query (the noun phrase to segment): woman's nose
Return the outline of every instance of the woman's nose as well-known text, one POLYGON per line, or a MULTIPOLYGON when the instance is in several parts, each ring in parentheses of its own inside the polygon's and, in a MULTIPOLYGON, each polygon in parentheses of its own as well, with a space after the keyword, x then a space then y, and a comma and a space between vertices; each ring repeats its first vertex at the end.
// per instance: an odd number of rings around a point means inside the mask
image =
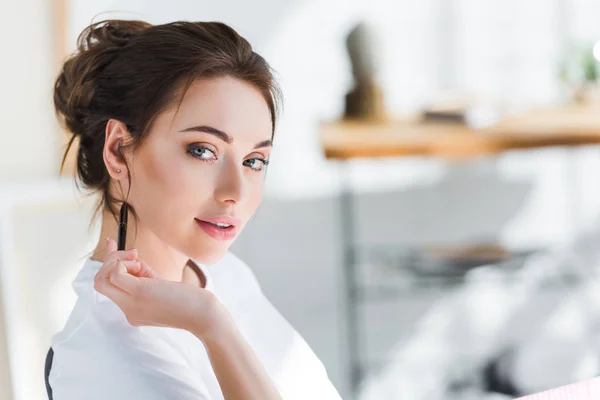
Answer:
POLYGON ((232 162, 224 162, 219 175, 218 174, 215 190, 215 197, 217 201, 225 203, 239 203, 243 202, 245 195, 244 178, 242 166, 238 166, 232 162))

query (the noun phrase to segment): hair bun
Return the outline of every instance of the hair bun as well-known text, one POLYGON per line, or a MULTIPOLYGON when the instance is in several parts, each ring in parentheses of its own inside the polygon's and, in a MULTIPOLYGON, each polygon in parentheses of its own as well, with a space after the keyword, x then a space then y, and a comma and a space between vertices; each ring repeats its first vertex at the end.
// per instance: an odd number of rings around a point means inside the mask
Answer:
POLYGON ((90 107, 95 91, 95 83, 102 71, 118 54, 119 50, 127 44, 129 40, 152 25, 143 21, 117 20, 105 20, 90 25, 83 30, 77 40, 77 49, 63 65, 62 69, 56 80, 54 90, 54 103, 56 112, 68 130, 78 136, 86 136, 86 118, 91 111, 90 107))
POLYGON ((101 47, 107 48, 112 47, 123 47, 130 39, 152 25, 143 21, 119 20, 106 20, 92 24, 82 31, 77 40, 78 50, 86 50, 101 47))

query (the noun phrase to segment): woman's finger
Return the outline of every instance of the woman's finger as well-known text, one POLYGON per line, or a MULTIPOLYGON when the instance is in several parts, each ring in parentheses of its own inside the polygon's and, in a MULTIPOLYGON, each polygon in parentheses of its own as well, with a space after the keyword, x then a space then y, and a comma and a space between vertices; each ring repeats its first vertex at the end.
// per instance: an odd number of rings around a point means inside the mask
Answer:
POLYGON ((118 247, 117 242, 109 238, 107 238, 106 245, 105 261, 108 256, 118 250, 118 247))
POLYGON ((138 289, 140 282, 138 277, 134 276, 128 272, 128 269, 123 261, 119 261, 116 268, 111 271, 109 275, 109 281, 120 289, 130 294, 134 294, 138 289))
POLYGON ((140 269, 137 275, 135 276, 150 278, 158 279, 162 279, 162 277, 157 274, 151 267, 142 260, 139 260, 140 264, 140 269))
POLYGON ((122 306, 127 303, 130 294, 116 286, 109 281, 105 281, 104 283, 100 283, 96 289, 99 293, 109 298, 115 303, 122 309, 122 306))
POLYGON ((137 258, 138 254, 137 249, 133 248, 134 249, 122 250, 118 250, 117 243, 115 240, 109 238, 107 241, 106 252, 104 263, 108 263, 114 261, 118 259, 123 260, 133 260, 137 258))
POLYGON ((98 272, 94 280, 94 289, 99 293, 109 298, 115 302, 119 304, 123 304, 129 294, 125 291, 114 285, 108 278, 106 271, 110 272, 109 266, 104 265, 102 269, 98 272))
POLYGON ((112 268, 114 268, 116 262, 114 261, 110 261, 112 262, 105 262, 98 271, 97 271, 94 279, 96 283, 98 283, 105 282, 107 278, 108 274, 112 268))
MULTIPOLYGON (((98 271, 94 279, 97 283, 102 283, 108 280, 111 272, 112 271, 117 268, 118 261, 115 260, 109 263, 105 263, 98 271)), ((140 266, 138 261, 122 261, 124 265, 128 270, 135 271, 139 270, 140 266)))

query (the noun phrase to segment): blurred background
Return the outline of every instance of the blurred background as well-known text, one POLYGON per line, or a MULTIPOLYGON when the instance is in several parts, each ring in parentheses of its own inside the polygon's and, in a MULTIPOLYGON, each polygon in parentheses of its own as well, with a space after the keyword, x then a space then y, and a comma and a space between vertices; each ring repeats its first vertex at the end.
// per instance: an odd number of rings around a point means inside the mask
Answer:
POLYGON ((178 20, 218 20, 234 26, 276 70, 284 95, 284 110, 275 140, 264 203, 231 250, 251 266, 268 297, 311 344, 344 399, 509 399, 600 375, 600 171, 599 0, 257 0, 253 1, 155 0, 2 0, 0 8, 0 400, 46 399, 42 370, 51 335, 61 329, 76 299, 70 284, 97 239, 99 226, 90 223, 94 198, 84 196, 73 187, 71 161, 62 175, 58 171, 67 136, 55 121, 51 101, 53 81, 63 59, 74 50, 77 35, 89 23, 107 18, 143 19, 156 24, 178 20))

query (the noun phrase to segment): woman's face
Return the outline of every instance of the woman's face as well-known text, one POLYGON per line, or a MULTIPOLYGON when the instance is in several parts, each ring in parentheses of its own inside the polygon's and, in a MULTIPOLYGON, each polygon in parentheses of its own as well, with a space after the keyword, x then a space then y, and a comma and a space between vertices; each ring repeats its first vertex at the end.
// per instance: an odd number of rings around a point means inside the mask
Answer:
POLYGON ((247 83, 230 77, 197 80, 188 90, 179 109, 175 106, 159 115, 153 124, 149 134, 130 160, 132 180, 129 200, 139 216, 141 227, 151 230, 160 240, 186 256, 203 263, 214 263, 222 257, 256 210, 262 198, 266 164, 271 150, 271 115, 267 104, 259 90, 247 83))

